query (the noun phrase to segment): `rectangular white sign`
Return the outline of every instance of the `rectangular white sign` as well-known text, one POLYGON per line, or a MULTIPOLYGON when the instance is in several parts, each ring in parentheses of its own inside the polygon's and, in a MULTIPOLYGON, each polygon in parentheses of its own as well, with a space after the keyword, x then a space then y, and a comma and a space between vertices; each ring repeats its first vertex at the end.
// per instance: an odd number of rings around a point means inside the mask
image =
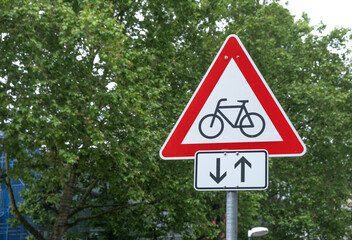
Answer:
POLYGON ((264 150, 231 150, 227 151, 213 151, 197 152, 195 159, 195 171, 194 186, 196 190, 205 191, 218 191, 257 190, 265 190, 268 186, 268 153, 264 150))

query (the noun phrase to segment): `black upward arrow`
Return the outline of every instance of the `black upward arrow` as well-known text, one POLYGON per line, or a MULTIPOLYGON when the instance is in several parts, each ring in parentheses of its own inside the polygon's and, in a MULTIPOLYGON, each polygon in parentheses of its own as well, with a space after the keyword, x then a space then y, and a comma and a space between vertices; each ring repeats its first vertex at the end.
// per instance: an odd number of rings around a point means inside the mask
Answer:
POLYGON ((216 176, 212 175, 214 174, 210 172, 210 176, 218 185, 226 176, 227 172, 225 172, 221 177, 220 174, 220 158, 215 159, 217 160, 216 165, 216 176))
POLYGON ((235 163, 234 168, 236 169, 239 164, 241 164, 241 182, 245 182, 245 164, 247 164, 251 169, 251 164, 245 157, 241 157, 240 160, 239 160, 235 163))

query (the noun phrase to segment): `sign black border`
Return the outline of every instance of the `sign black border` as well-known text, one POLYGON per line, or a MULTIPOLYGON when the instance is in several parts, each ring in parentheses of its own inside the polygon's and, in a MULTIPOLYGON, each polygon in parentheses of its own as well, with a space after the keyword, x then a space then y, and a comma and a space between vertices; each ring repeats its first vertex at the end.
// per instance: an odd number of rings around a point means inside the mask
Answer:
POLYGON ((268 177, 269 173, 268 164, 268 152, 265 150, 223 150, 219 151, 199 151, 195 154, 194 167, 194 186, 195 190, 200 191, 236 191, 255 190, 266 190, 268 187, 268 177), (197 177, 198 155, 204 153, 249 153, 249 152, 253 153, 254 152, 264 152, 265 154, 265 183, 264 187, 197 187, 197 177))

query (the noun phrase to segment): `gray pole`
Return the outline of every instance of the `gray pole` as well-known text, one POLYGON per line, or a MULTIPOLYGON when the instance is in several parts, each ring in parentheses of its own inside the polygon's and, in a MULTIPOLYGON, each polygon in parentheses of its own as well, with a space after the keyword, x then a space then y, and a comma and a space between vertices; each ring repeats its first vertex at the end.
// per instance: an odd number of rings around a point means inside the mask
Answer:
POLYGON ((226 211, 226 239, 229 240, 237 240, 237 225, 238 205, 238 192, 236 191, 229 191, 227 192, 226 211))

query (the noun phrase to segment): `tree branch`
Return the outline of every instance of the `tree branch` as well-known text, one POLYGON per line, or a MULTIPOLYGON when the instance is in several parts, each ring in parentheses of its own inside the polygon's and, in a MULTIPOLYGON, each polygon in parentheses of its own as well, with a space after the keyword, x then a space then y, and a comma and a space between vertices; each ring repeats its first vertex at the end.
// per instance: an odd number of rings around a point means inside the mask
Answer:
POLYGON ((304 123, 304 125, 302 125, 298 126, 296 130, 298 131, 302 129, 311 123, 316 119, 313 118, 304 123))
POLYGON ((101 205, 88 205, 82 208, 81 210, 88 208, 93 208, 112 207, 110 208, 93 215, 87 216, 83 216, 78 218, 74 221, 73 222, 68 224, 68 228, 70 228, 74 226, 80 222, 99 217, 106 214, 117 210, 126 208, 131 207, 133 207, 144 204, 147 205, 152 205, 158 203, 158 201, 154 201, 150 202, 140 202, 132 204, 121 204, 101 205))
POLYGON ((89 187, 85 193, 82 197, 81 202, 80 200, 80 204, 83 204, 86 200, 89 195, 99 181, 99 179, 96 179, 89 187))
MULTIPOLYGON (((13 191, 11 184, 11 180, 10 177, 7 177, 5 182, 6 184, 9 199, 11 208, 11 212, 14 216, 36 239, 41 240, 45 240, 45 239, 39 231, 38 231, 22 216, 17 207, 13 191)), ((7 174, 10 168, 9 165, 9 160, 7 159, 7 155, 5 152, 5 166, 6 172, 7 174)))
POLYGON ((69 215, 69 218, 76 214, 86 208, 81 206, 86 202, 86 201, 89 195, 93 189, 99 181, 99 179, 96 179, 89 187, 86 191, 82 197, 82 198, 79 204, 78 203, 78 207, 72 211, 69 215))
POLYGON ((121 208, 117 207, 115 208, 111 208, 94 215, 86 216, 78 218, 73 222, 68 224, 67 227, 68 228, 70 228, 74 226, 80 222, 87 220, 96 218, 103 215, 114 211, 119 209, 121 208))
POLYGON ((0 175, 0 179, 4 179, 8 176, 6 175, 8 174, 4 173, 0 175))

